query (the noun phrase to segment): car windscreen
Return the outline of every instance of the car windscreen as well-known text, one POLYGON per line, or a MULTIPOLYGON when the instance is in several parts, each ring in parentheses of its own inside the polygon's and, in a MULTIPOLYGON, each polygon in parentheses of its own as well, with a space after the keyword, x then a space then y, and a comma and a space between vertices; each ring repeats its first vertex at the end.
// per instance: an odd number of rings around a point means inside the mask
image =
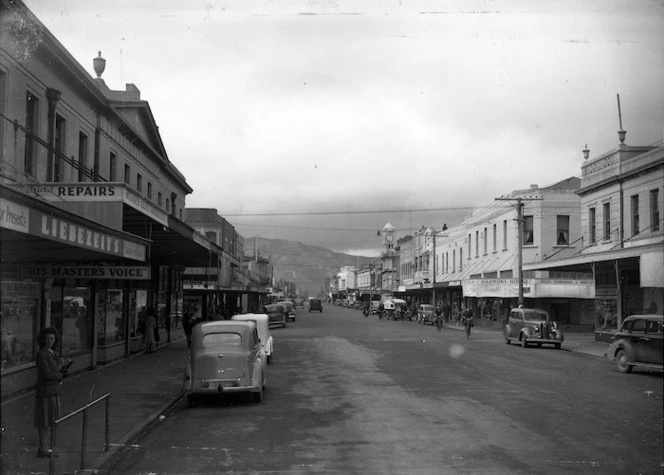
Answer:
POLYGON ((540 321, 547 320, 546 316, 547 315, 542 313, 536 312, 524 312, 524 319, 528 321, 540 321))
POLYGON ((202 346, 206 348, 228 345, 234 346, 238 346, 241 344, 242 338, 240 334, 236 333, 225 332, 223 333, 209 333, 204 335, 202 341, 202 346))

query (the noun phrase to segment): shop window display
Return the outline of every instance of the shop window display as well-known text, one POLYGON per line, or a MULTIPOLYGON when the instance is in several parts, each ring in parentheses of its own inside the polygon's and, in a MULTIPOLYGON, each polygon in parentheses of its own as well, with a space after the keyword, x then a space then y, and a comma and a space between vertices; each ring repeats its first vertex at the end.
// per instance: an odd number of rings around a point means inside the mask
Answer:
POLYGON ((36 326, 38 319, 39 283, 5 281, 0 285, 0 321, 1 343, 1 366, 2 370, 28 363, 34 360, 36 326))
POLYGON ((109 289, 98 292, 97 312, 98 326, 98 344, 101 346, 109 346, 118 342, 124 341, 124 331, 125 325, 123 315, 123 289, 109 289))
POLYGON ((90 290, 86 287, 65 287, 55 286, 50 289, 50 326, 57 329, 61 336, 61 342, 57 350, 60 355, 69 355, 89 351, 91 347, 91 339, 90 330, 91 326, 90 311, 91 304, 90 297, 90 290))

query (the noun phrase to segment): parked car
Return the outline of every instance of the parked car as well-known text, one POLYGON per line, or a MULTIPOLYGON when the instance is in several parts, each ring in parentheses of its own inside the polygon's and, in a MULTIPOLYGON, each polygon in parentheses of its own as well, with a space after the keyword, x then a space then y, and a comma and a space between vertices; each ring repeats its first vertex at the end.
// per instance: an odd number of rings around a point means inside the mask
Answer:
POLYGON ((304 299, 299 298, 295 298, 293 302, 295 307, 305 308, 304 307, 304 299))
POLYGON ((429 304, 419 304, 417 310, 417 322, 423 324, 433 324, 435 323, 434 319, 434 315, 435 307, 429 304))
POLYGON ((264 306, 263 313, 268 315, 268 320, 270 328, 274 326, 286 327, 286 319, 283 306, 279 304, 269 304, 264 306))
POLYGON ((296 320, 295 309, 293 302, 288 300, 283 301, 276 302, 283 307, 284 314, 287 321, 294 321, 296 320))
POLYGON ((319 299, 310 299, 309 302, 309 312, 316 310, 320 312, 322 312, 322 301, 319 299))
POLYGON ((563 333, 558 327, 556 322, 550 321, 549 314, 544 310, 521 307, 511 309, 504 328, 504 336, 508 345, 513 341, 518 342, 525 348, 532 344, 540 347, 544 344, 550 344, 559 350, 564 339, 563 333))
POLYGON ((215 394, 223 396, 232 393, 251 393, 255 402, 262 402, 264 389, 267 383, 265 355, 262 349, 255 322, 233 321, 214 321, 201 323, 195 326, 192 333, 192 346, 185 369, 183 385, 183 391, 187 396, 190 406, 194 405, 198 396, 215 394))
POLYGON ((259 338, 268 364, 272 362, 273 348, 273 338, 269 330, 269 317, 265 314, 251 314, 234 315, 231 319, 233 321, 251 321, 255 323, 257 328, 259 338))
POLYGON ((663 370, 664 361, 663 316, 650 314, 648 315, 633 315, 626 318, 621 325, 620 331, 613 336, 612 342, 607 352, 607 357, 615 361, 619 372, 629 373, 635 367, 642 367, 663 370))

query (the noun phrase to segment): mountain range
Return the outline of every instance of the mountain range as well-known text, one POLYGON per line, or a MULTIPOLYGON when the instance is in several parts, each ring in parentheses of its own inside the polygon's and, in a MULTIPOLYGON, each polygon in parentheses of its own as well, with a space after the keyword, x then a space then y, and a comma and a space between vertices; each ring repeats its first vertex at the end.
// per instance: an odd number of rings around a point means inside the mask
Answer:
POLYGON ((253 256, 256 249, 259 256, 268 258, 273 266, 275 280, 283 279, 295 283, 302 296, 318 296, 324 288, 325 279, 337 275, 341 266, 354 266, 358 268, 370 262, 372 258, 368 257, 351 255, 316 246, 308 245, 298 241, 255 237, 246 239, 244 243, 245 255, 253 256))

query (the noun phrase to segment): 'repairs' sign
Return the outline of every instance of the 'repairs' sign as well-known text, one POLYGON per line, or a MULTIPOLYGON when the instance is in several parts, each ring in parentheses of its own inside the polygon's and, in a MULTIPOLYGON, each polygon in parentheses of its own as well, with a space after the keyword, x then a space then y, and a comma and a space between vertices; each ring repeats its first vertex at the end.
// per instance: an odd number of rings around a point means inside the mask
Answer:
POLYGON ((45 266, 23 266, 21 269, 21 274, 23 278, 64 278, 87 279, 111 279, 134 280, 151 280, 151 268, 143 266, 65 266, 47 265, 45 266))

